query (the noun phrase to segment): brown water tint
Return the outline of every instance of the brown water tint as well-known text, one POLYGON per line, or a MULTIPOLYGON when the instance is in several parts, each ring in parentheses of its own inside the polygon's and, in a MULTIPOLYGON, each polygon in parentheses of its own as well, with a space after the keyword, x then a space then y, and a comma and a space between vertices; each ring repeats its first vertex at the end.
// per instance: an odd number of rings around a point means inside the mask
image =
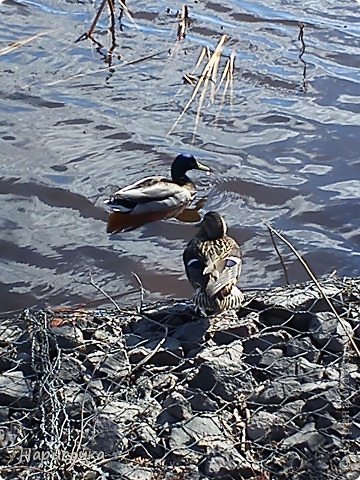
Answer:
MULTIPOLYGON (((243 246, 244 264, 240 285, 243 289, 284 284, 284 275, 264 222, 282 230, 304 256, 318 275, 336 270, 340 275, 360 275, 359 244, 360 50, 359 4, 343 0, 312 2, 270 0, 266 1, 188 2, 191 24, 185 39, 176 45, 177 26, 176 13, 182 3, 150 2, 128 2, 135 24, 125 14, 121 31, 116 32, 118 44, 112 70, 105 65, 103 56, 88 41, 73 43, 90 25, 96 10, 91 1, 30 0, 26 1, 5 0, 1 5, 0 49, 44 31, 49 32, 19 48, 0 55, 0 121, 1 263, 0 290, 2 311, 43 303, 58 304, 94 301, 102 296, 89 283, 89 271, 96 282, 123 305, 138 299, 133 272, 139 275, 152 300, 164 296, 180 298, 191 294, 181 260, 183 248, 197 229, 186 217, 147 224, 131 232, 109 236, 106 232, 107 215, 101 202, 115 189, 149 175, 168 174, 173 157, 180 152, 192 153, 216 172, 211 178, 191 173, 198 187, 198 200, 205 200, 199 213, 217 209, 231 226, 230 233, 243 246), (181 83, 183 75, 191 72, 203 45, 214 48, 224 32, 231 37, 224 54, 236 53, 234 81, 223 99, 220 91, 213 103, 205 100, 195 132, 196 102, 189 108, 171 135, 167 135, 191 95, 192 87, 181 83), (298 23, 304 22, 306 77, 299 56, 301 46, 298 23), (158 54, 141 63, 125 64, 152 54, 158 54)), ((291 281, 302 281, 307 277, 299 264, 281 244, 291 281)), ((98 24, 97 39, 109 46, 106 16, 98 24)))

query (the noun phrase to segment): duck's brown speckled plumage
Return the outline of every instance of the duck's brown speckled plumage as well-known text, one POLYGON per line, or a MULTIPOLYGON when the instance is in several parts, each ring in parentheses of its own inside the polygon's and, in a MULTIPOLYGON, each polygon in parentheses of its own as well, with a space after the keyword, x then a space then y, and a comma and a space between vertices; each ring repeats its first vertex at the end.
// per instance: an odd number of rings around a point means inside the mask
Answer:
POLYGON ((233 309, 238 310, 242 305, 244 298, 243 294, 236 286, 241 270, 241 253, 237 242, 226 234, 226 224, 222 217, 216 212, 210 212, 205 215, 200 225, 198 234, 190 241, 185 250, 183 256, 186 272, 189 280, 195 290, 192 300, 197 308, 206 312, 215 312, 233 309))

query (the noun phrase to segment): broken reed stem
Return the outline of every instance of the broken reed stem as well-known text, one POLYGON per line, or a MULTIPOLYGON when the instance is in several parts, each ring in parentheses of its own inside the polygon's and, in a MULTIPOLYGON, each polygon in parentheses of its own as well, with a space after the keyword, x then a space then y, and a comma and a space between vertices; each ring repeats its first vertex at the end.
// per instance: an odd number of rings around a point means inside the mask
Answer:
POLYGON ((7 54, 29 43, 33 40, 35 39, 43 36, 56 31, 57 30, 52 30, 48 31, 44 31, 27 38, 28 39, 18 41, 0 50, 0 56, 7 54))
POLYGON ((181 113, 167 134, 170 135, 173 131, 188 109, 195 98, 200 88, 203 83, 208 77, 213 68, 218 56, 222 49, 227 39, 227 35, 224 34, 221 38, 211 57, 205 66, 189 100, 186 104, 181 113))
POLYGON ((301 48, 299 56, 300 60, 301 60, 303 55, 305 52, 306 46, 304 40, 304 31, 305 25, 302 23, 300 23, 299 26, 299 31, 298 40, 301 41, 301 48))
POLYGON ((272 243, 277 254, 281 264, 284 272, 285 278, 287 285, 289 285, 290 284, 288 274, 287 269, 284 262, 281 254, 275 241, 274 235, 273 232, 269 226, 267 224, 267 227, 269 231, 271 237, 272 243))
POLYGON ((118 0, 120 5, 122 9, 121 17, 122 19, 123 13, 124 11, 125 13, 133 25, 136 29, 140 29, 139 28, 132 16, 127 6, 126 5, 126 0, 118 0))
POLYGON ((300 51, 299 56, 300 61, 304 64, 303 71, 303 83, 302 87, 305 92, 306 92, 306 77, 307 65, 305 61, 302 57, 305 52, 306 46, 304 40, 304 32, 305 24, 300 22, 299 27, 299 31, 298 40, 301 41, 301 47, 300 51))
MULTIPOLYGON (((67 78, 54 81, 55 82, 50 82, 45 85, 52 86, 57 84, 66 82, 73 79, 78 78, 89 75, 93 75, 97 73, 108 72, 109 68, 108 67, 101 68, 97 70, 94 70, 84 73, 75 74, 67 78)), ((127 62, 122 59, 123 63, 119 65, 111 66, 114 70, 117 68, 128 66, 133 66, 133 65, 160 55, 167 53, 167 50, 162 51, 158 52, 127 62)))
POLYGON ((91 25, 88 31, 87 33, 86 31, 86 38, 92 38, 92 35, 94 31, 98 21, 104 9, 107 2, 107 0, 102 0, 102 2, 99 8, 91 25))
POLYGON ((360 356, 360 351, 356 344, 354 340, 348 331, 347 327, 344 323, 342 319, 337 312, 331 301, 319 283, 316 277, 305 260, 298 252, 292 244, 281 234, 268 224, 265 224, 268 229, 289 247, 296 257, 300 262, 318 289, 320 293, 334 314, 341 325, 344 331, 359 358, 360 356))
POLYGON ((110 21, 111 21, 109 29, 111 34, 112 41, 112 45, 109 51, 110 56, 111 55, 116 46, 115 27, 115 9, 114 0, 108 0, 108 4, 110 13, 110 21))
POLYGON ((121 313, 121 309, 120 308, 113 298, 108 294, 99 286, 94 282, 91 272, 89 273, 90 279, 90 284, 106 297, 115 307, 119 313, 121 313))
POLYGON ((182 8, 177 34, 177 40, 179 41, 183 40, 186 36, 186 30, 188 23, 189 16, 188 9, 187 5, 184 4, 182 8))
POLYGON ((143 286, 142 282, 140 278, 136 273, 132 272, 131 272, 134 277, 138 283, 140 287, 140 305, 138 309, 138 313, 141 314, 144 301, 144 296, 145 290, 143 286))

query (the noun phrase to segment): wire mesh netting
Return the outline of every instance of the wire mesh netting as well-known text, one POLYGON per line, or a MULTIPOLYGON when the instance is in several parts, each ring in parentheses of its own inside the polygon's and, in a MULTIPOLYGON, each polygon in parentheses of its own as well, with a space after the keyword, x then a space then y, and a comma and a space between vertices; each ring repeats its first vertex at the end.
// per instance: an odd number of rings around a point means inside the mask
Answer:
POLYGON ((0 478, 76 479, 204 479, 303 480, 358 479, 360 475, 359 437, 360 433, 359 368, 359 280, 329 278, 321 282, 322 293, 312 283, 248 294, 248 305, 236 314, 230 312, 205 318, 196 317, 189 302, 165 302, 136 309, 93 310, 62 308, 50 310, 25 311, 19 316, 3 315, 0 320, 0 478))

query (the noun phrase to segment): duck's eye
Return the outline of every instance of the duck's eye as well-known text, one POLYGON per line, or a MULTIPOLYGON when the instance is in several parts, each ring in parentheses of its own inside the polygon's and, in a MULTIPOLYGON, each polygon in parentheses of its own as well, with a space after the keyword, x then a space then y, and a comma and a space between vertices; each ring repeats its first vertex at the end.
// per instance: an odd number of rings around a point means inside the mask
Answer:
POLYGON ((202 262, 200 260, 196 259, 191 259, 188 263, 187 265, 193 269, 198 270, 202 270, 202 262))
POLYGON ((225 267, 229 267, 229 268, 233 267, 238 263, 232 259, 227 259, 225 263, 225 267))

